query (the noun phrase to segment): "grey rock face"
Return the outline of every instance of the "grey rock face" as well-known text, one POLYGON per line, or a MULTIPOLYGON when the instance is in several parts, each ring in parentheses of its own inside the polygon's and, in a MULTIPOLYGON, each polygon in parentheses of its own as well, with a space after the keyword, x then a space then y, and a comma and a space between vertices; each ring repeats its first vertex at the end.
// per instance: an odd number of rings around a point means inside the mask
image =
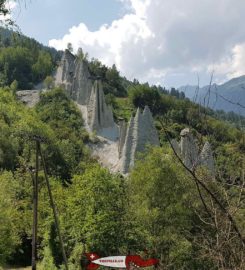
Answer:
POLYGON ((134 119, 132 116, 129 122, 129 123, 125 140, 125 143, 123 147, 122 154, 121 158, 119 162, 119 170, 123 173, 125 174, 129 172, 131 162, 132 154, 133 139, 134 119))
POLYGON ((18 91, 16 92, 17 98, 29 107, 33 107, 39 102, 40 98, 40 93, 43 91, 39 90, 21 90, 23 91, 18 91))
POLYGON ((135 160, 137 156, 137 153, 146 151, 146 145, 159 145, 159 141, 156 129, 155 128, 153 118, 150 111, 148 107, 145 107, 143 114, 141 113, 139 107, 135 116, 130 119, 127 131, 124 145, 122 150, 121 159, 119 163, 119 169, 123 174, 127 174, 134 165, 135 160))
POLYGON ((184 163, 189 169, 193 169, 198 163, 198 147, 194 138, 192 134, 189 129, 190 128, 185 128, 187 129, 183 129, 180 134, 181 138, 180 147, 181 151, 181 155, 183 159, 184 163))
POLYGON ((55 83, 58 87, 60 85, 64 86, 65 89, 70 96, 71 94, 71 90, 73 79, 75 68, 75 63, 74 65, 75 58, 76 57, 67 50, 66 49, 62 57, 61 62, 57 70, 57 72, 55 78, 55 83))
POLYGON ((179 143, 174 139, 172 140, 171 141, 172 147, 173 147, 176 153, 180 158, 181 154, 181 149, 179 143))
POLYGON ((157 131, 154 124, 154 120, 152 116, 151 112, 148 106, 145 106, 143 113, 142 121, 143 119, 142 128, 150 131, 146 133, 145 134, 145 140, 148 144, 155 145, 159 145, 159 139, 157 131))
POLYGON ((110 139, 114 140, 118 138, 118 128, 113 120, 113 116, 112 109, 106 105, 104 94, 102 87, 102 83, 98 81, 92 82, 90 79, 90 75, 87 62, 81 59, 77 58, 67 50, 63 54, 61 62, 57 70, 55 78, 55 82, 57 86, 62 86, 65 90, 68 96, 78 103, 79 106, 82 106, 84 120, 86 125, 89 127, 90 131, 96 131, 100 135, 110 139))
POLYGON ((119 139, 118 146, 119 158, 121 158, 123 149, 123 147, 125 143, 127 132, 127 124, 124 120, 119 123, 119 139))
POLYGON ((99 81, 95 81, 94 85, 93 85, 90 97, 87 108, 88 114, 88 123, 91 129, 91 130, 95 130, 98 131, 102 129, 107 128, 114 127, 115 125, 113 117, 112 109, 106 104, 103 90, 102 83, 99 81))
POLYGON ((78 104, 85 105, 87 104, 90 96, 92 87, 92 83, 89 78, 90 76, 87 62, 81 59, 77 58, 67 50, 66 50, 63 55, 55 77, 55 82, 56 86, 62 86, 70 97, 78 103, 78 104))
POLYGON ((180 144, 175 140, 171 141, 173 147, 177 155, 182 159, 184 163, 190 170, 194 170, 197 166, 203 166, 207 168, 209 172, 213 175, 215 174, 215 160, 214 162, 213 154, 210 143, 208 142, 205 143, 201 153, 199 153, 198 148, 196 141, 191 132, 189 128, 186 128, 181 131, 180 136, 181 134, 181 139, 180 144))
POLYGON ((209 142, 206 142, 200 154, 200 165, 206 167, 211 173, 213 176, 215 173, 215 164, 214 160, 213 153, 211 146, 209 142))

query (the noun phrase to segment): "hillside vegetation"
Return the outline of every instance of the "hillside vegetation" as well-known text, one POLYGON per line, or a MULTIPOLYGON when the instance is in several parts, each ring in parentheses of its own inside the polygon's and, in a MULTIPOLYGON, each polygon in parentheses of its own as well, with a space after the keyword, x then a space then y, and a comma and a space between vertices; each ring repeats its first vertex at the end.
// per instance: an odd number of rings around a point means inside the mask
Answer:
MULTIPOLYGON (((120 76, 115 66, 108 68, 95 59, 89 60, 90 70, 94 76, 99 76, 103 81, 107 102, 112 105, 115 119, 129 119, 138 107, 142 108, 147 104, 152 111, 161 142, 161 147, 149 147, 146 153, 141 154, 129 177, 125 178, 118 174, 112 174, 91 157, 87 144, 91 139, 83 127, 82 115, 74 103, 67 97, 62 89, 56 88, 42 94, 39 103, 33 108, 27 108, 16 99, 15 92, 41 81, 47 76, 52 74, 58 58, 48 50, 37 45, 36 50, 32 40, 21 37, 17 44, 2 44, 0 51, 0 67, 4 69, 0 97, 0 264, 28 266, 31 262, 32 211, 32 194, 35 163, 35 144, 33 137, 38 135, 46 140, 41 146, 44 154, 48 173, 58 213, 70 269, 81 269, 81 257, 84 252, 96 252, 102 256, 137 254, 147 257, 153 256, 161 260, 158 269, 244 269, 245 206, 244 187, 244 155, 245 149, 244 118, 231 123, 231 119, 224 121, 216 112, 193 103, 182 94, 174 89, 169 91, 162 87, 141 84, 136 79, 132 82, 120 76), (201 148, 207 139, 213 147, 216 163, 216 176, 214 180, 205 169, 201 168, 195 172, 194 176, 184 168, 169 144, 169 139, 174 138, 179 139, 180 131, 186 127, 191 128, 201 148), (50 67, 43 73, 38 72, 39 63, 46 63, 44 59, 49 59, 50 67), (215 199, 201 185, 196 183, 195 176, 214 195, 215 199), (18 86, 12 84, 16 79, 18 86), (16 68, 16 73, 11 72, 16 68)), ((44 177, 44 169, 41 164, 39 176, 38 249, 39 269, 62 269, 63 261, 44 177)))

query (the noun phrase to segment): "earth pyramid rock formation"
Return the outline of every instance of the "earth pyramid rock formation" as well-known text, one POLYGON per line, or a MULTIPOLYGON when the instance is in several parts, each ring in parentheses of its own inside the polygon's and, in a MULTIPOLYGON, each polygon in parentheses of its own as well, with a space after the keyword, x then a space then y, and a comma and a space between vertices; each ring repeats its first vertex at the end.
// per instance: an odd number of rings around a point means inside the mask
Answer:
POLYGON ((213 176, 215 173, 215 164, 214 160, 213 153, 211 146, 209 142, 206 142, 200 154, 200 163, 201 165, 206 167, 211 173, 213 176))
POLYGON ((215 172, 215 163, 211 146, 209 142, 206 142, 203 147, 201 153, 198 149, 198 147, 196 141, 191 132, 189 128, 186 128, 181 131, 180 136, 181 136, 181 140, 179 144, 176 140, 172 140, 171 143, 176 153, 183 161, 186 166, 191 170, 195 169, 198 166, 203 166, 207 168, 210 173, 214 176, 215 172))
POLYGON ((182 130, 180 134, 181 138, 180 146, 181 150, 181 154, 185 165, 189 168, 191 169, 197 165, 198 159, 198 147, 194 138, 189 128, 186 128, 182 130))
POLYGON ((113 118, 112 108, 106 104, 104 95, 102 81, 96 80, 92 83, 87 61, 74 56, 70 51, 66 50, 63 54, 61 62, 57 70, 55 78, 56 86, 60 86, 64 88, 68 96, 72 98, 76 102, 82 113, 84 120, 86 129, 90 132, 96 132, 101 142, 96 145, 91 146, 96 156, 98 156, 103 164, 107 164, 114 171, 120 171, 126 175, 134 165, 137 153, 146 151, 146 145, 159 145, 159 140, 152 115, 148 106, 145 107, 143 113, 138 109, 135 117, 131 117, 128 126, 124 120, 117 125, 113 118))
POLYGON ((111 107, 107 106, 105 99, 102 85, 101 81, 95 81, 93 86, 87 108, 88 114, 88 123, 91 129, 91 130, 95 130, 98 131, 107 128, 113 127, 116 125, 115 124, 111 107))
POLYGON ((154 125, 154 121, 151 113, 148 107, 146 106, 143 113, 141 113, 138 107, 135 117, 131 117, 127 130, 126 135, 125 142, 122 151, 121 158, 119 164, 120 168, 119 169, 123 174, 127 174, 134 165, 136 157, 137 157, 137 153, 146 151, 146 145, 154 145, 159 146, 159 139, 154 125))
POLYGON ((90 131, 96 131, 98 135, 100 135, 115 141, 119 137, 118 132, 119 134, 118 128, 113 119, 112 109, 106 104, 102 84, 100 81, 96 80, 92 84, 91 76, 89 72, 88 63, 84 60, 80 58, 76 57, 68 50, 66 50, 63 55, 59 66, 56 73, 55 80, 55 84, 64 88, 68 96, 72 98, 78 105, 82 112, 84 118, 85 124, 90 131))
POLYGON ((120 121, 119 126, 119 139, 118 146, 119 158, 121 158, 123 149, 125 143, 127 132, 127 124, 125 120, 121 120, 123 121, 120 121))
POLYGON ((159 139, 157 131, 154 124, 154 120, 152 116, 151 112, 148 106, 145 106, 145 108, 143 112, 143 114, 142 121, 143 119, 142 128, 150 131, 144 134, 142 134, 146 136, 145 139, 146 142, 153 145, 159 145, 159 139))
POLYGON ((88 78, 90 78, 90 72, 89 74, 88 64, 85 60, 75 57, 69 50, 65 50, 64 55, 63 53, 62 59, 57 71, 55 78, 55 82, 57 86, 63 86, 69 96, 74 100, 78 102, 78 104, 85 105, 87 104, 91 93, 92 85, 92 81, 88 78))

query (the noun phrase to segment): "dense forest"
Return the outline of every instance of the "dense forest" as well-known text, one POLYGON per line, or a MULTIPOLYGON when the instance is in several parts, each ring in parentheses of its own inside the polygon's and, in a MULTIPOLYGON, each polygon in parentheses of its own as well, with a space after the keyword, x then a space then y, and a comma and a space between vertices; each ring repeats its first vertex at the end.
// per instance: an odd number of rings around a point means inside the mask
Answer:
MULTIPOLYGON (((139 254, 146 258, 152 256, 160 260, 157 269, 245 269, 245 223, 244 169, 245 163, 245 119, 233 113, 216 112, 192 102, 182 93, 173 88, 168 90, 160 86, 151 86, 147 83, 143 84, 136 80, 130 81, 121 76, 115 65, 111 67, 104 66, 98 59, 88 60, 80 49, 79 55, 88 61, 91 74, 100 78, 103 83, 107 103, 112 105, 115 119, 129 119, 138 107, 142 108, 147 104, 153 113, 162 147, 150 147, 146 153, 142 153, 129 176, 125 178, 119 174, 112 174, 92 157, 88 145, 93 139, 85 130, 81 113, 73 101, 68 98, 61 88, 53 88, 42 94, 39 103, 33 108, 26 107, 16 97, 16 91, 23 89, 31 89, 54 72, 61 54, 53 49, 47 48, 29 38, 1 29, 0 56, 0 227, 0 267, 6 265, 29 266, 31 261, 33 179, 35 172, 35 142, 32 136, 39 136, 46 139, 41 145, 54 198, 58 211, 60 224, 70 269, 81 269, 82 261, 81 257, 84 252, 96 252, 102 256, 132 254, 139 254), (198 139, 200 147, 208 140, 211 144, 215 154, 216 172, 215 178, 202 168, 194 172, 188 171, 175 154, 169 141, 174 138, 179 139, 181 130, 188 126, 198 139)), ((38 237, 38 270, 64 269, 62 254, 45 183, 44 167, 40 164, 39 182, 38 237)))

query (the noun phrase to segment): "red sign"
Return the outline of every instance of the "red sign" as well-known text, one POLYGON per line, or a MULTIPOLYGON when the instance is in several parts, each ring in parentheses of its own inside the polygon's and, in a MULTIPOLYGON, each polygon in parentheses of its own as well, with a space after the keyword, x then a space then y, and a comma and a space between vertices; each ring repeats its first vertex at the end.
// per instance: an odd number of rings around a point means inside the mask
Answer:
POLYGON ((146 267, 153 266, 158 264, 158 259, 151 258, 146 260, 142 259, 141 256, 137 255, 119 256, 112 256, 100 258, 96 253, 89 253, 85 254, 87 258, 90 262, 86 269, 89 270, 95 270, 101 266, 117 268, 123 268, 130 269, 130 266, 138 267, 138 268, 142 267, 146 267))

